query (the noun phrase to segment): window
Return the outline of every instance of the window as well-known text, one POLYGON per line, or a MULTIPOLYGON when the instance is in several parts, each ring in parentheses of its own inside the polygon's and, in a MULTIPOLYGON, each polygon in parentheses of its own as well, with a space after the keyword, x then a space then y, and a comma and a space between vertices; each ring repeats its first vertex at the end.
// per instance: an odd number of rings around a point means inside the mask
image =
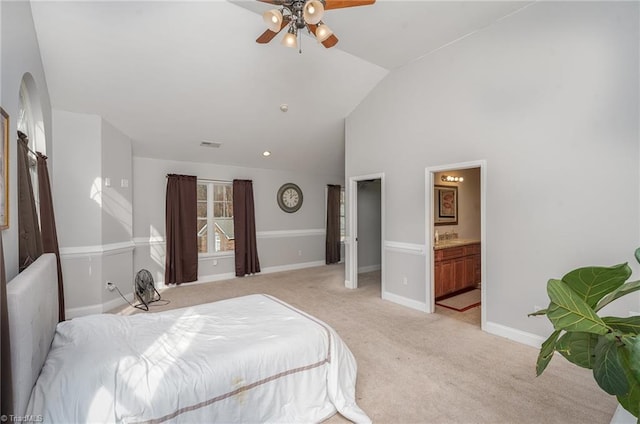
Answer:
MULTIPOLYGON (((17 121, 17 129, 28 136, 28 148, 35 153, 36 149, 44 154, 45 150, 40 148, 37 142, 39 139, 43 139, 44 132, 42 129, 42 121, 38 123, 34 116, 34 112, 32 108, 32 103, 30 100, 29 89, 24 77, 19 92, 19 109, 17 121)), ((37 172, 37 158, 30 152, 28 156, 29 162, 29 171, 32 182, 33 192, 38 220, 40 217, 40 209, 39 192, 37 172)))
POLYGON ((233 187, 231 182, 210 181, 200 180, 197 185, 197 208, 198 252, 201 254, 212 254, 222 252, 234 251, 233 199, 233 187))
POLYGON ((346 228, 345 205, 345 192, 344 188, 341 188, 340 197, 340 242, 344 242, 345 237, 346 233, 346 228))

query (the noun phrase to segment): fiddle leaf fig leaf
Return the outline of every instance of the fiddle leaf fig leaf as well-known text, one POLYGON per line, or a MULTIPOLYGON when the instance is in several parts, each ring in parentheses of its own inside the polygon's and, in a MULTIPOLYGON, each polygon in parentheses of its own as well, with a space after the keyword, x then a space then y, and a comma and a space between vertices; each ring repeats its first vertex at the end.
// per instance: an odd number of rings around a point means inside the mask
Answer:
POLYGON ((628 367, 633 376, 637 382, 640 382, 640 338, 634 336, 632 337, 627 337, 623 338, 624 348, 626 352, 628 360, 628 367))
POLYGON ((640 248, 637 248, 634 253, 634 255, 636 259, 638 262, 639 264, 640 262, 640 248))
POLYGON ((546 315, 548 310, 546 309, 542 309, 537 311, 536 311, 532 313, 528 314, 528 317, 535 316, 546 315))
POLYGON ((547 315, 556 330, 561 330, 583 332, 598 334, 602 335, 607 333, 609 329, 598 315, 591 309, 587 303, 566 284, 562 281, 553 279, 548 281, 547 290, 551 303, 547 311, 547 315))
POLYGON ((579 268, 571 271, 561 278, 562 280, 588 304, 592 309, 605 296, 620 287, 630 276, 632 272, 627 263, 624 263, 610 267, 589 267, 579 268))
POLYGON ((622 362, 620 351, 622 348, 618 346, 618 342, 613 338, 603 336, 599 338, 595 348, 595 355, 593 367, 593 371, 594 377, 599 386, 606 392, 612 395, 624 395, 628 393, 630 387, 628 381, 622 362))
POLYGON ((637 417, 640 415, 640 381, 635 377, 631 371, 631 359, 629 350, 623 348, 621 358, 629 386, 629 390, 626 394, 617 396, 618 402, 628 411, 632 414, 637 417))
POLYGON ((608 304, 617 299, 627 294, 640 290, 640 281, 636 281, 628 283, 622 285, 612 292, 603 297, 597 304, 597 305, 594 309, 597 311, 601 309, 608 304))
POLYGON ((636 335, 640 334, 640 316, 634 316, 630 317, 623 318, 619 317, 603 317, 602 319, 605 324, 614 330, 623 333, 628 333, 636 335))
POLYGON ((536 375, 540 376, 546 368, 553 356, 556 347, 556 343, 561 332, 561 330, 555 330, 549 337, 542 345, 539 353, 536 365, 536 375))
POLYGON ((556 350, 568 360, 573 363, 584 368, 592 369, 593 367, 595 355, 595 349, 599 336, 595 334, 582 332, 570 332, 564 334, 558 341, 556 345, 556 350))

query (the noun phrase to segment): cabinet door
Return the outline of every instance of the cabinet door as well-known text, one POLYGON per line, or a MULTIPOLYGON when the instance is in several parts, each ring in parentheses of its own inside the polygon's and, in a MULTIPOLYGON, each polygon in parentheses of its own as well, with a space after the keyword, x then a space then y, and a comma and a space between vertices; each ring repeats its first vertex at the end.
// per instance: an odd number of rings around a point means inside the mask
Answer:
POLYGON ((435 293, 435 297, 438 298, 454 291, 454 279, 452 261, 450 260, 444 260, 436 263, 436 273, 435 278, 436 282, 435 293))
POLYGON ((466 275, 466 258, 462 257, 460 258, 452 259, 452 268, 453 276, 452 281, 451 288, 450 292, 457 291, 466 287, 464 286, 466 275))

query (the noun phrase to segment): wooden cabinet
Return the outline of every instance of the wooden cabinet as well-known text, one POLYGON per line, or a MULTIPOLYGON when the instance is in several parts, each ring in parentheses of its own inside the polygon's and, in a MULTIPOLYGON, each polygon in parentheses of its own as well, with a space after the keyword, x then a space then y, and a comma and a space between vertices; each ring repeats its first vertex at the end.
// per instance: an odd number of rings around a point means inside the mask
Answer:
POLYGON ((451 247, 435 250, 434 257, 435 298, 437 299, 446 295, 476 286, 480 283, 480 243, 475 243, 467 245, 451 247))

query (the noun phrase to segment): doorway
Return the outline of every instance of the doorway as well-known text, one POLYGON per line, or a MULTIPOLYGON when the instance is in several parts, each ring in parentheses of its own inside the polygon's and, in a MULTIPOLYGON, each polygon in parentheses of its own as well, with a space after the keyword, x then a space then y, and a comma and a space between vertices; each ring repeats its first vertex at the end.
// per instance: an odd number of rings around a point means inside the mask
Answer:
POLYGON ((385 262, 384 248, 385 230, 384 207, 385 203, 384 174, 372 174, 349 178, 348 193, 348 234, 345 240, 348 267, 345 273, 345 287, 354 289, 360 287, 358 275, 362 274, 363 280, 363 285, 379 287, 382 296, 384 292, 385 280, 384 276, 385 262))
POLYGON ((476 324, 484 330, 486 319, 486 292, 487 286, 485 260, 486 256, 485 229, 486 161, 475 161, 427 168, 425 173, 426 195, 426 245, 430 253, 427 258, 426 286, 427 300, 431 312, 441 313, 456 319, 476 324))

